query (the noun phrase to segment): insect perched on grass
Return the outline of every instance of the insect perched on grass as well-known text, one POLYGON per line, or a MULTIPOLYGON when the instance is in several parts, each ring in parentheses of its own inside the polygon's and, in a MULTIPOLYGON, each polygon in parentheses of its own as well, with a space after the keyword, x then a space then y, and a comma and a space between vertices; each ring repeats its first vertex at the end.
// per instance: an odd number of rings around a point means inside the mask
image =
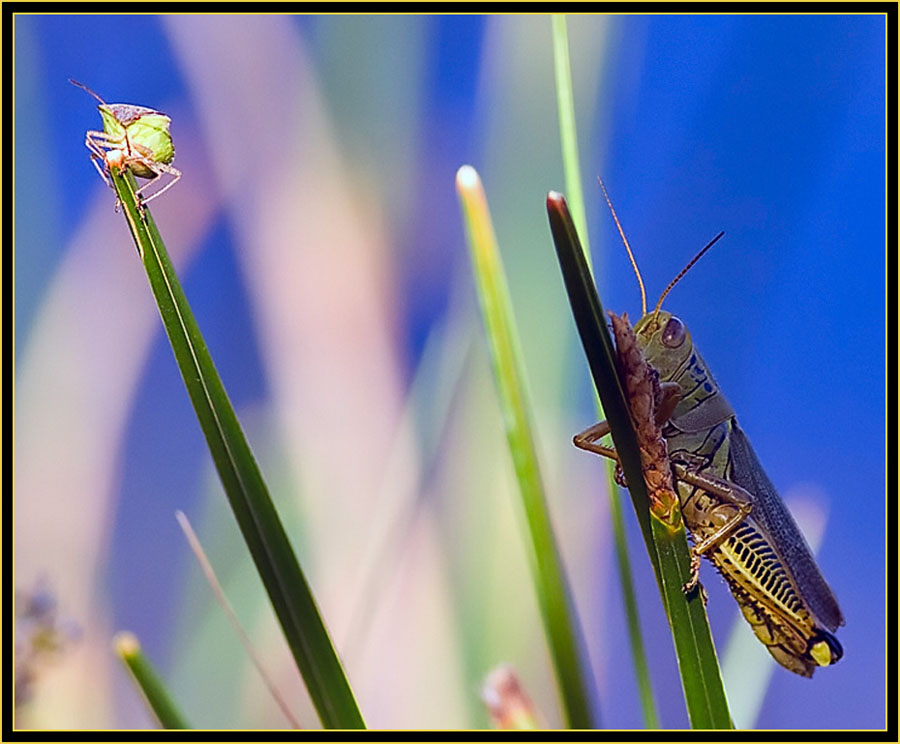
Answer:
POLYGON ((166 115, 150 108, 127 104, 108 104, 98 95, 84 84, 70 79, 72 84, 83 89, 101 103, 98 107, 103 123, 103 131, 89 130, 86 134, 85 143, 91 154, 91 159, 104 181, 112 188, 111 165, 119 170, 128 167, 136 177, 149 180, 136 192, 145 205, 172 187, 181 177, 182 173, 171 165, 176 154, 169 130, 171 119, 166 115), (149 196, 143 196, 146 189, 160 179, 165 174, 173 179, 149 196))
MULTIPOLYGON (((695 347, 685 324, 677 317, 660 309, 664 298, 697 260, 722 236, 715 237, 669 284, 652 312, 647 312, 645 290, 634 257, 602 182, 603 192, 633 265, 641 288, 643 317, 633 326, 637 344, 648 364, 658 374, 660 397, 653 414, 663 433, 684 521, 693 541, 692 558, 697 567, 700 555, 705 555, 721 573, 757 637, 779 664, 802 676, 811 677, 816 667, 834 664, 844 651, 832 632, 845 622, 840 608, 797 525, 762 468, 733 411, 695 347)), ((609 430, 608 422, 602 422, 575 436, 574 443, 580 448, 618 460, 615 449, 597 443, 609 430)), ((697 584, 695 575, 685 589, 697 584)))

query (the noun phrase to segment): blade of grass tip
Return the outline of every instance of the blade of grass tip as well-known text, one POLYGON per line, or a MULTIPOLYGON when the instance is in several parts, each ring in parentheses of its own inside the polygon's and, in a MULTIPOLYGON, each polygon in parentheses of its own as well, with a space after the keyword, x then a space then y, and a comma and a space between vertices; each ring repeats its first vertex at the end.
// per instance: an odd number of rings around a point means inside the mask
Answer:
POLYGON ((327 728, 365 728, 362 716, 314 599, 280 520, 254 457, 229 400, 149 210, 137 200, 135 179, 130 170, 112 167, 112 180, 141 259, 181 373, 231 507, 254 561, 321 722, 327 728))
POLYGON ((732 724, 703 603, 697 598, 689 602, 681 588, 690 575, 690 558, 685 531, 679 515, 677 529, 651 515, 650 504, 641 464, 641 456, 624 389, 618 375, 615 352, 603 316, 603 311, 579 243, 578 236, 562 195, 552 192, 548 196, 547 205, 552 233, 574 317, 597 389, 604 406, 612 435, 657 579, 673 638, 689 718, 693 728, 731 728, 732 724))
POLYGON ((164 729, 186 729, 190 728, 176 706, 161 679, 142 652, 139 642, 135 635, 124 630, 114 637, 114 650, 126 666, 152 712, 164 729))
POLYGON ((217 578, 214 570, 197 536, 185 514, 180 511, 175 511, 176 518, 187 540, 190 547, 200 566, 206 580, 212 590, 216 600, 225 614, 270 693, 293 729, 302 729, 274 682, 266 671, 247 634, 241 625, 217 578))
POLYGON ((570 598, 567 581, 552 529, 537 459, 518 338, 515 331, 510 299, 483 189, 477 173, 471 166, 462 166, 457 173, 457 189, 461 204, 476 282, 510 449, 520 489, 531 545, 530 561, 539 605, 568 726, 572 728, 595 728, 596 721, 592 707, 593 680, 580 641, 580 631, 570 598))
MULTIPOLYGON (((570 212, 582 245, 583 252, 589 271, 593 272, 581 178, 572 81, 566 19, 565 15, 553 14, 552 19, 554 62, 563 168, 570 212)), ((611 524, 633 664, 645 727, 651 729, 659 728, 659 721, 648 668, 629 557, 620 495, 614 476, 613 460, 605 459, 604 466, 606 475, 611 524)), ((606 418, 599 397, 595 392, 594 400, 598 422, 606 418)))

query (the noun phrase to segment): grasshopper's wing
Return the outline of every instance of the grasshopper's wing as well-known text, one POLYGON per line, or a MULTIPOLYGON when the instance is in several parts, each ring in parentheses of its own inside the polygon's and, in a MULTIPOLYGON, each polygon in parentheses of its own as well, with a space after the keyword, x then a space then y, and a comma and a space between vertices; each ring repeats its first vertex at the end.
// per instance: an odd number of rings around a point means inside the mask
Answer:
POLYGON ((844 624, 844 618, 833 593, 821 573, 809 547, 792 516, 764 471, 748 439, 737 423, 736 419, 732 419, 732 434, 730 442, 731 479, 753 496, 751 518, 759 524, 771 537, 798 589, 812 612, 827 629, 833 631, 844 624))

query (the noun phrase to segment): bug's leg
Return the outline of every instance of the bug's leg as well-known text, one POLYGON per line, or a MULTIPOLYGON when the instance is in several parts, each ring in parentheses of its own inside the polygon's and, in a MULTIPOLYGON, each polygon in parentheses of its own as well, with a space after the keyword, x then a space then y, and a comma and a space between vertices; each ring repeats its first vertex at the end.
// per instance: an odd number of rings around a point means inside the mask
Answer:
POLYGON ((144 205, 156 195, 151 195, 150 197, 144 198, 143 194, 144 190, 159 180, 162 176, 162 172, 157 169, 155 164, 145 163, 153 171, 154 176, 141 186, 135 193, 138 198, 138 203, 144 205))
MULTIPOLYGON (((729 481, 703 473, 693 471, 680 464, 674 464, 675 475, 679 480, 694 486, 720 498, 730 506, 736 508, 711 535, 695 544, 691 550, 691 578, 682 589, 688 594, 698 585, 699 576, 700 556, 713 549, 737 530, 752 510, 752 497, 745 489, 729 481)), ((713 511, 718 511, 723 507, 717 507, 713 511)))
POLYGON ((104 132, 93 130, 86 131, 85 143, 89 150, 102 157, 109 151, 118 150, 122 150, 122 140, 111 136, 104 132))
POLYGON ((574 436, 573 441, 576 447, 607 457, 616 461, 613 480, 623 488, 627 488, 627 484, 616 452, 614 448, 601 445, 595 442, 610 432, 608 422, 602 421, 574 436))
POLYGON ((109 177, 104 169, 105 160, 93 154, 91 156, 91 161, 98 173, 106 184, 111 188, 113 185, 109 177), (104 166, 100 166, 102 162, 104 166))
MULTIPOLYGON (((704 586, 701 583, 700 585, 699 580, 693 584, 699 588, 700 597, 703 604, 704 609, 706 609, 708 602, 708 594, 704 586)), ((684 592, 688 593, 693 590, 693 586, 689 589, 685 588, 691 583, 690 581, 685 585, 684 592)), ((697 576, 699 577, 699 566, 697 576)), ((692 578, 693 581, 693 575, 692 578)))
POLYGON ((611 431, 607 421, 602 421, 574 436, 573 441, 574 445, 578 448, 598 454, 609 458, 618 461, 618 456, 614 448, 598 444, 597 441, 611 431))
MULTIPOLYGON (((130 156, 126 155, 126 164, 131 165, 140 165, 144 169, 150 170, 154 175, 142 186, 136 189, 135 193, 137 208, 142 219, 145 217, 144 207, 147 201, 153 198, 153 195, 146 199, 143 198, 143 191, 156 182, 162 177, 162 171, 160 164, 156 163, 150 159, 141 155, 135 156, 130 156)), ((134 172, 134 167, 131 171, 134 172)))
MULTIPOLYGON (((610 432, 608 421, 602 421, 575 435, 573 442, 575 446, 618 461, 618 456, 614 448, 596 444, 598 440, 610 432)), ((671 416, 682 395, 680 386, 674 382, 661 382, 660 387, 660 394, 659 399, 656 403, 654 417, 658 425, 664 424, 671 416)))
POLYGON ((86 133, 85 143, 91 154, 95 166, 106 184, 116 192, 115 210, 117 212, 121 202, 115 189, 109 167, 110 156, 117 153, 124 157, 122 146, 123 142, 121 138, 115 138, 104 132, 91 130, 86 133))
POLYGON ((163 163, 153 163, 152 168, 157 175, 138 190, 138 194, 141 198, 144 205, 148 203, 165 192, 175 184, 181 178, 182 174, 178 169, 163 163), (146 188, 157 181, 164 174, 169 175, 172 179, 163 187, 144 199, 142 193, 146 188))
POLYGON ((86 135, 85 144, 91 155, 91 160, 101 177, 108 186, 113 187, 112 181, 108 174, 104 169, 106 166, 106 154, 107 150, 103 149, 103 145, 107 145, 106 141, 99 141, 98 135, 103 134, 95 131, 89 131, 86 135))
POLYGON ((728 480, 705 473, 698 472, 679 463, 675 463, 674 468, 677 477, 682 480, 724 500, 749 514, 751 509, 752 497, 750 493, 740 486, 728 480))

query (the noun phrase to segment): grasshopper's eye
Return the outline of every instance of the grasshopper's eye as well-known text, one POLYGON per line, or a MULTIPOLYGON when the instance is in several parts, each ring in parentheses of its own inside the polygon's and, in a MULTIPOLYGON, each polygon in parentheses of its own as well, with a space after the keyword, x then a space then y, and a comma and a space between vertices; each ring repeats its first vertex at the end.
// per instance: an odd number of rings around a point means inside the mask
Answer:
POLYGON ((685 326, 682 321, 673 315, 667 323, 662 333, 661 340, 664 345, 671 348, 677 348, 684 342, 686 334, 685 326))

